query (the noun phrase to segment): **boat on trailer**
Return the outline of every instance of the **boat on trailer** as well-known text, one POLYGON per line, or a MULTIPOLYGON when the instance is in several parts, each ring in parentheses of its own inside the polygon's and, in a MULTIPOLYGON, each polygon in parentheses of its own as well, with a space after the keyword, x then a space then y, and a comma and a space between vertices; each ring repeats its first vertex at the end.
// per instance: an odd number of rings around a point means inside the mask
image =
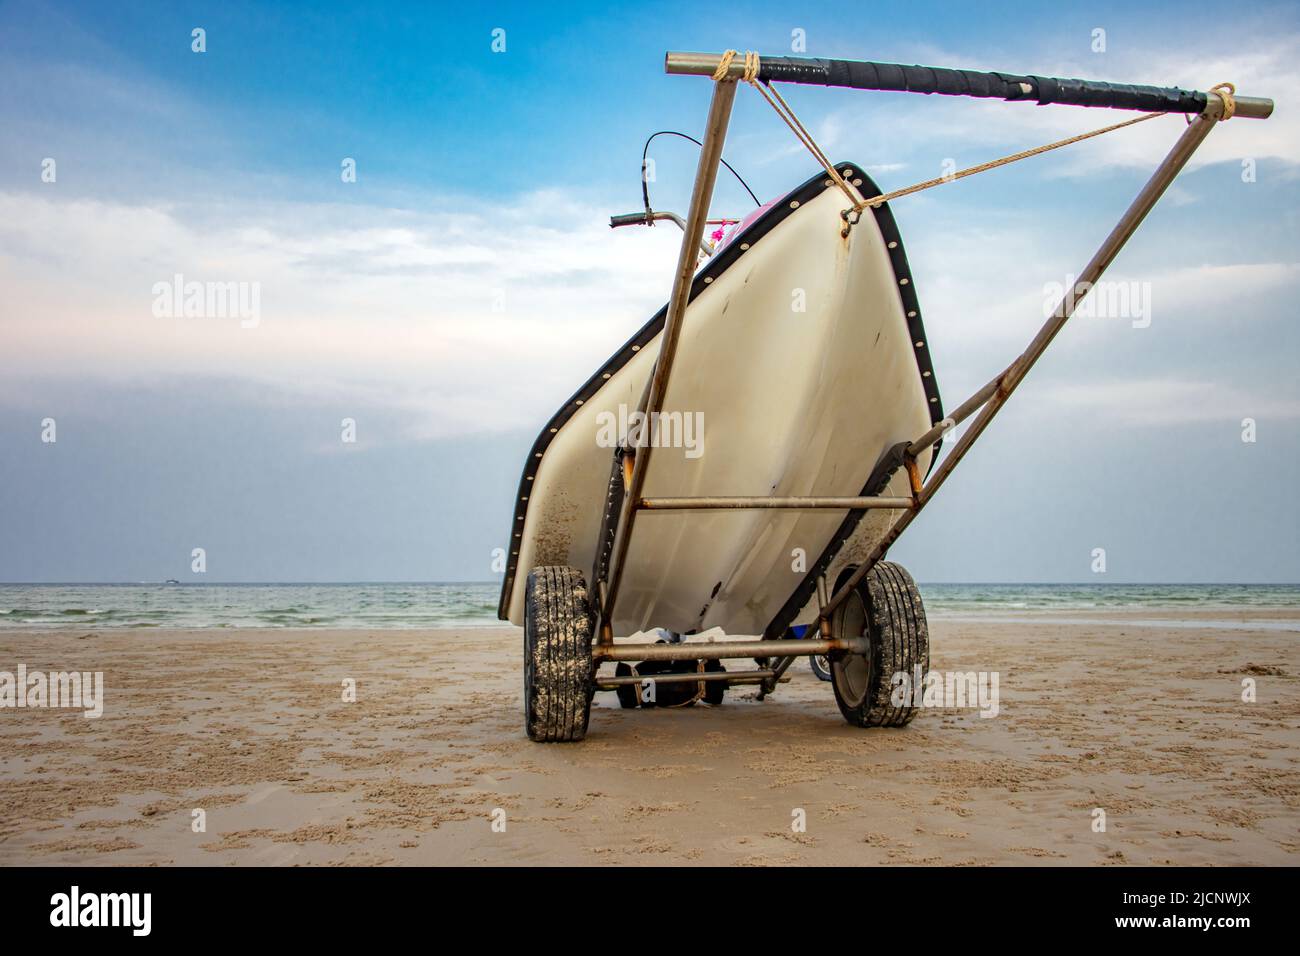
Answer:
MULTIPOLYGON (((943 483, 1215 123, 1232 116, 1268 117, 1272 101, 1235 95, 1230 87, 1201 92, 874 63, 724 54, 667 54, 667 72, 713 76, 714 92, 687 217, 650 209, 611 219, 611 227, 675 220, 684 232, 669 302, 583 384, 549 420, 532 446, 519 485, 498 615, 524 628, 525 727, 534 741, 572 741, 585 737, 594 692, 616 690, 622 704, 718 702, 729 685, 758 685, 760 699, 773 691, 797 656, 825 659, 840 712, 857 726, 902 726, 915 716, 914 706, 891 699, 892 676, 928 670, 929 642, 923 603, 908 571, 885 559, 888 549, 943 483), (1178 113, 1195 118, 1025 352, 975 395, 945 417, 906 252, 887 199, 952 180, 937 180, 886 196, 856 162, 829 163, 773 86, 778 81, 1178 113), (755 85, 821 162, 823 171, 743 220, 715 249, 702 242, 732 103, 740 82, 755 85), (973 415, 971 426, 944 458, 939 456, 945 433, 973 415), (757 667, 728 672, 717 662, 748 658, 757 667), (750 636, 742 640, 690 639, 705 632, 750 636), (621 640, 656 629, 668 636, 657 641, 621 640)), ((1074 142, 1076 138, 999 161, 1008 162, 1074 142)))

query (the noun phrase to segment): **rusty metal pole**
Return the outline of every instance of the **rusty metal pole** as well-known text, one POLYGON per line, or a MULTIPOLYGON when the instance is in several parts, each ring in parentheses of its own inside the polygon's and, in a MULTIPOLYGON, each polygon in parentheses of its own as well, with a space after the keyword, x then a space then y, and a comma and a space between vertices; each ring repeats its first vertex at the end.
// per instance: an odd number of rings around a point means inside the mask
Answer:
POLYGON ((912 506, 912 498, 871 496, 865 497, 827 497, 805 496, 773 497, 729 496, 702 496, 698 497, 666 497, 642 498, 638 504, 638 510, 655 511, 718 510, 843 510, 847 511, 881 509, 904 509, 912 506))
MULTIPOLYGON (((660 342, 660 347, 642 411, 647 423, 661 410, 669 380, 692 285, 730 117, 736 93, 737 80, 728 78, 715 83, 678 261, 660 342)), ((631 537, 653 448, 650 442, 635 450, 631 474, 622 506, 610 562, 608 583, 602 594, 602 633, 612 627, 613 614, 624 570, 631 537)))
POLYGON ((704 641, 696 642, 640 644, 619 644, 594 648, 592 653, 599 661, 667 661, 719 659, 735 659, 765 656, 807 656, 842 651, 859 654, 869 649, 869 642, 863 637, 840 639, 805 639, 704 641))
MULTIPOLYGON (((1098 280, 1219 120, 1223 110, 1223 102, 1216 96, 1210 98, 1205 110, 1190 123, 1102 244, 1025 351, 996 378, 963 405, 959 411, 968 414, 982 404, 981 410, 916 498, 916 506, 902 515, 868 557, 822 609, 821 616, 826 617, 843 602, 934 495, 1066 323, 1079 303, 1098 280)), ((920 440, 924 441, 934 435, 932 429, 920 440)))

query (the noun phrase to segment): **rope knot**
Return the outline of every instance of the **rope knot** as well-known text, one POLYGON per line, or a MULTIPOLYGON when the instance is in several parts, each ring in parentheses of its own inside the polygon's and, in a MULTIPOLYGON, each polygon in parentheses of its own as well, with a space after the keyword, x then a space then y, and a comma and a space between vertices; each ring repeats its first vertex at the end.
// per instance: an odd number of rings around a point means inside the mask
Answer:
POLYGON ((1223 82, 1212 87, 1208 92, 1216 94, 1220 97, 1223 107, 1220 121, 1227 121, 1235 115, 1236 104, 1235 99, 1235 85, 1230 82, 1223 82))
MULTIPOLYGON (((744 71, 741 78, 744 82, 753 84, 756 80, 761 66, 759 54, 753 50, 745 52, 744 71)), ((713 75, 713 80, 720 82, 728 77, 732 63, 738 54, 737 50, 729 49, 723 53, 718 66, 713 75)))

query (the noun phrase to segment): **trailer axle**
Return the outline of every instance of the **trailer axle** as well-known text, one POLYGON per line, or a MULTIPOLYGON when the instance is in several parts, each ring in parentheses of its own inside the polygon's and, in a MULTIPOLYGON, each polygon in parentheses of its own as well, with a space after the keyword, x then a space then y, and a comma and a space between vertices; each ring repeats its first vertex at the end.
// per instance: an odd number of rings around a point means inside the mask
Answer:
MULTIPOLYGON (((761 684, 776 677, 775 673, 769 669, 734 672, 670 673, 660 674, 620 676, 596 678, 596 689, 603 691, 616 690, 622 686, 640 686, 646 683, 662 684, 724 681, 730 685, 761 684)), ((788 677, 779 680, 789 681, 788 677)))
POLYGON ((869 650, 867 638, 858 637, 843 639, 793 639, 683 643, 597 644, 592 647, 593 660, 636 662, 644 661, 713 660, 739 658, 788 657, 822 655, 838 652, 864 654, 869 650))

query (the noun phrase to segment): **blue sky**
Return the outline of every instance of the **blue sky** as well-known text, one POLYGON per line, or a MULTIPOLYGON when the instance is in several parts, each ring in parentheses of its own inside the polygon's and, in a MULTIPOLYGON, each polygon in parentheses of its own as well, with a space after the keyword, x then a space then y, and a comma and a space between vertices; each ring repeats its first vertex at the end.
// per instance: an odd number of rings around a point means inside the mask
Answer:
MULTIPOLYGON (((1291 5, 1253 5, 1213 21, 1180 5, 893 4, 853 17, 824 6, 661 4, 541 5, 36 3, 0 3, 0 494, 0 580, 148 580, 185 576, 192 546, 207 547, 212 580, 488 579, 525 448, 553 407, 664 300, 677 243, 668 229, 608 231, 607 215, 637 209, 640 145, 657 128, 700 133, 709 82, 662 74, 664 51, 739 48, 787 54, 794 29, 805 31, 808 54, 1207 87, 1223 79, 1280 103, 1272 121, 1235 120, 1218 129, 1111 273, 1151 288, 1152 323, 1077 318, 954 479, 894 552, 923 580, 1090 580, 1090 549, 1107 547, 1111 581, 1300 580, 1296 486, 1300 477, 1297 183, 1300 17, 1291 5), (174 275, 261 283, 261 324, 152 316, 152 284, 174 275), (341 418, 358 421, 358 443, 339 446, 341 418), (58 443, 38 441, 44 417, 58 420, 58 443), (1240 441, 1242 418, 1258 420, 1258 442, 1240 441), (192 28, 206 30, 207 52, 191 52, 192 28), (43 159, 57 160, 57 182, 41 182, 43 159), (343 159, 356 160, 357 182, 340 180, 343 159), (491 52, 493 29, 505 29, 506 52, 491 52)), ((896 203, 946 400, 953 406, 1022 348, 1042 318, 1044 285, 1078 271, 1178 131, 1182 120, 1167 118, 896 203)), ((791 102, 832 156, 863 164, 889 189, 1114 120, 1097 111, 787 87, 791 102)), ((816 169, 756 94, 741 90, 726 154, 763 199, 780 195, 816 169)), ((687 143, 659 140, 652 196, 660 208, 683 209, 696 157, 687 143)), ((747 212, 745 193, 722 177, 714 212, 747 212)))

